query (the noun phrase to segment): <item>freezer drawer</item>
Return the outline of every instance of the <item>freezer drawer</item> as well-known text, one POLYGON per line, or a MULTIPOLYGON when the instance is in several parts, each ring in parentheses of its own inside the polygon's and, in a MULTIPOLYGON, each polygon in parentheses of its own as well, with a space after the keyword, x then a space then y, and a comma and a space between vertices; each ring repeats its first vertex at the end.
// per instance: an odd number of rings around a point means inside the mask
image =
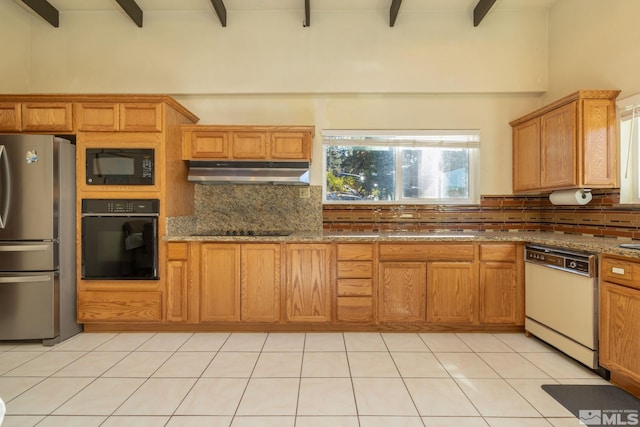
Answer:
POLYGON ((54 272, 45 272, 41 273, 20 273, 14 274, 0 273, 0 340, 50 339, 59 335, 59 288, 57 276, 54 272))
POLYGON ((53 242, 0 242, 0 272, 15 272, 38 271, 52 271, 58 269, 58 260, 57 245, 53 242))

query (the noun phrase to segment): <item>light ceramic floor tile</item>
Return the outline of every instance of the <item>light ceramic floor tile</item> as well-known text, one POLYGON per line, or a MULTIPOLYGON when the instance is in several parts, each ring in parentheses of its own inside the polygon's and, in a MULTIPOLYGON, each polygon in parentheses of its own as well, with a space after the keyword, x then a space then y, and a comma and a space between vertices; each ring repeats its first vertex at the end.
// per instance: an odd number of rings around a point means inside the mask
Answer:
POLYGON ((49 352, 41 354, 37 357, 32 359, 27 362, 4 374, 8 376, 36 376, 38 377, 49 376, 86 354, 85 352, 49 352))
POLYGON ((359 418, 361 427, 423 427, 423 423, 419 417, 414 417, 396 416, 392 417, 388 416, 360 416, 359 418))
POLYGON ((45 418, 45 416, 31 416, 33 415, 22 416, 18 415, 14 416, 5 416, 2 426, 7 427, 31 427, 35 426, 45 418))
POLYGON ((119 362, 102 375, 106 377, 149 377, 173 354, 170 352, 133 352, 119 362))
POLYGON ((73 396, 89 384, 92 380, 88 378, 48 378, 7 403, 7 414, 12 415, 48 415, 63 403, 73 396))
POLYGON ((0 377, 0 398, 6 403, 45 379, 44 377, 0 377))
POLYGON ((301 378, 297 412, 298 415, 356 415, 356 409, 351 379, 347 378, 301 378))
POLYGON ((176 351, 194 334, 190 333, 163 333, 161 334, 157 334, 152 337, 141 345, 137 350, 140 351, 176 351))
POLYGON ((31 352, 9 351, 0 354, 0 375, 6 374, 8 372, 22 365, 39 356, 44 353, 31 352))
POLYGON ((391 355, 402 377, 449 377, 449 374, 432 353, 424 352, 415 353, 411 352, 401 352, 397 353, 393 352, 391 355))
POLYGON ((145 379, 141 378, 98 378, 53 412, 56 415, 110 415, 123 403, 144 383, 145 379))
POLYGON ((176 415, 234 415, 247 385, 249 379, 241 378, 200 378, 189 392, 176 411, 176 415))
POLYGON ((214 353, 208 352, 176 352, 156 371, 154 372, 153 377, 199 377, 204 371, 206 369, 213 358, 214 353))
POLYGON ((478 355, 502 377, 505 378, 549 378, 549 376, 518 353, 479 353, 478 355))
POLYGON ((130 353, 124 352, 102 352, 94 351, 86 354, 55 373, 54 376, 77 377, 97 377, 101 375, 120 361, 130 353))
POLYGON ((552 425, 547 421, 543 418, 503 418, 484 418, 489 423, 490 427, 551 427, 552 425))
POLYGON ((250 377, 260 353, 254 352, 219 352, 201 376, 206 377, 229 377, 246 378, 250 377))
POLYGON ((387 352, 388 349, 380 333, 375 332, 345 332, 344 336, 346 348, 349 351, 380 351, 387 352))
POLYGON ((229 427, 232 420, 232 416, 172 416, 168 423, 167 422, 166 427, 204 427, 202 426, 211 427, 229 427))
POLYGON ((564 378, 599 378, 596 374, 584 367, 580 365, 565 355, 557 353, 546 353, 522 353, 523 356, 550 376, 557 379, 564 378))
POLYGON ((214 352, 219 350, 228 338, 230 334, 228 333, 194 333, 179 349, 179 351, 203 351, 214 352))
POLYGON ((504 380, 502 379, 458 379, 456 381, 479 412, 486 417, 540 417, 541 415, 504 380))
POLYGON ((297 416, 295 424, 296 427, 325 427, 329 426, 334 427, 359 427, 358 416, 297 416))
POLYGON ((559 378, 555 379, 558 383, 563 384, 580 384, 601 385, 611 385, 611 383, 603 378, 599 376, 595 376, 588 378, 559 378))
POLYGON ((14 348, 7 351, 35 352, 40 353, 45 353, 50 351, 54 349, 54 346, 44 346, 41 342, 17 342, 13 343, 16 344, 14 348))
POLYGON ((101 425, 108 418, 105 416, 80 416, 74 415, 72 416, 48 416, 38 423, 38 427, 96 427, 101 425))
POLYGON ((404 416, 417 416, 418 414, 415 406, 402 380, 398 378, 354 378, 353 383, 357 407, 359 415, 404 416))
POLYGON ((294 427, 295 423, 295 416, 235 416, 230 427, 294 427))
POLYGON ((473 352, 462 340, 452 333, 420 333, 419 336, 426 344, 429 349, 433 352, 473 352))
POLYGON ((227 351, 236 352, 246 351, 249 352, 261 351, 267 338, 267 333, 233 333, 228 339, 223 346, 220 351, 227 352, 227 351))
POLYGON ((269 333, 262 351, 265 352, 300 352, 304 350, 305 340, 305 333, 269 333))
POLYGON ((423 417, 422 419, 425 427, 489 427, 482 417, 423 417))
POLYGON ((302 352, 286 352, 280 353, 274 352, 268 353, 262 352, 259 357, 257 363, 253 372, 252 377, 300 377, 302 364, 302 352))
POLYGON ((94 350, 116 336, 118 334, 112 333, 82 333, 72 337, 69 339, 53 347, 51 351, 90 351, 94 350))
POLYGON ((479 332, 477 333, 457 333, 456 335, 469 347, 475 352, 513 352, 514 350, 492 334, 479 332))
POLYGON ((413 352, 429 352, 429 349, 421 338, 415 333, 382 333, 382 337, 390 352, 402 352, 406 351, 413 352))
POLYGON ((381 352, 347 352, 352 377, 397 377, 400 375, 389 353, 381 352))
POLYGON ((183 400, 195 383, 196 379, 170 378, 152 378, 147 380, 144 384, 115 411, 114 415, 172 415, 176 409, 183 400))
POLYGON ((409 378, 404 381, 421 416, 481 416, 453 379, 447 378, 438 379, 426 378, 409 378))
POLYGON ((571 418, 547 418, 548 422, 555 427, 584 427, 585 424, 575 417, 571 418))
POLYGON ((307 333, 305 341, 305 351, 345 351, 345 347, 344 338, 342 333, 329 333, 315 332, 313 333, 307 333))
POLYGON ((453 378, 497 378, 500 376, 475 353, 435 353, 436 357, 453 378))
POLYGON ((156 334, 153 333, 129 332, 127 333, 120 333, 95 349, 99 351, 134 351, 156 334))
POLYGON ((238 408, 237 415, 270 416, 268 415, 280 416, 295 415, 299 386, 299 379, 287 378, 267 379, 259 378, 255 379, 251 378, 238 408))
POLYGON ((508 379, 507 382, 534 407, 539 412, 546 417, 570 417, 573 415, 540 387, 545 384, 555 384, 556 382, 551 379, 508 379))
POLYGON ((305 352, 303 358, 302 373, 302 377, 350 377, 350 371, 346 352, 305 352))
POLYGON ((494 334, 494 336, 509 346, 515 351, 520 352, 554 352, 555 350, 550 346, 533 336, 528 337, 523 333, 506 333, 502 334, 494 334))
POLYGON ((169 416, 110 416, 100 427, 161 427, 165 426, 169 419, 169 416))

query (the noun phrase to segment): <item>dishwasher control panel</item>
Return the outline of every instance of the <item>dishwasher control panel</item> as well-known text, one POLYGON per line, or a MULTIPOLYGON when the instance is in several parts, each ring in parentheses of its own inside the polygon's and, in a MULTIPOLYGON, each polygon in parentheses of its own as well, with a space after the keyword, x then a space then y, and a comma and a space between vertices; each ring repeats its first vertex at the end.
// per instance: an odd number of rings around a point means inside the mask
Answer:
POLYGON ((584 252, 578 252, 542 246, 527 245, 525 248, 525 261, 531 262, 566 271, 586 275, 592 277, 596 275, 596 255, 584 252))

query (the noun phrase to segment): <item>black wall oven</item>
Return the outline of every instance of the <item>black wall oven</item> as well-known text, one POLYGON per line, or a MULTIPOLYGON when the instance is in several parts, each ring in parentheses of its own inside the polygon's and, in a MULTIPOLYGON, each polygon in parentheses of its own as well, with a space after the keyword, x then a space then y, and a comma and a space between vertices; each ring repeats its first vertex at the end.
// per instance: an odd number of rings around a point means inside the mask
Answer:
POLYGON ((118 148, 86 148, 86 184, 91 185, 154 185, 154 158, 155 150, 152 148, 130 148, 126 149, 118 148))
POLYGON ((158 231, 159 199, 82 199, 82 279, 105 280, 158 280, 158 231))

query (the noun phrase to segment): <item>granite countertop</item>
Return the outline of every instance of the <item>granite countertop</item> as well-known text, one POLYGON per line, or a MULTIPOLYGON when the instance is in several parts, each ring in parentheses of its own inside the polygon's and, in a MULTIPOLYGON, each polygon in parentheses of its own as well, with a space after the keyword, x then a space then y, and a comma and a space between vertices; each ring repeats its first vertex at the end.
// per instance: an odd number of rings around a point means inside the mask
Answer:
POLYGON ((624 256, 634 258, 640 258, 640 250, 620 248, 618 244, 630 242, 612 238, 598 237, 547 232, 409 232, 387 233, 329 233, 298 232, 285 236, 222 236, 176 235, 168 236, 164 239, 170 242, 189 241, 212 242, 275 242, 294 243, 298 242, 315 243, 346 242, 361 242, 365 241, 382 242, 474 242, 479 241, 502 242, 524 242, 597 253, 624 256))

